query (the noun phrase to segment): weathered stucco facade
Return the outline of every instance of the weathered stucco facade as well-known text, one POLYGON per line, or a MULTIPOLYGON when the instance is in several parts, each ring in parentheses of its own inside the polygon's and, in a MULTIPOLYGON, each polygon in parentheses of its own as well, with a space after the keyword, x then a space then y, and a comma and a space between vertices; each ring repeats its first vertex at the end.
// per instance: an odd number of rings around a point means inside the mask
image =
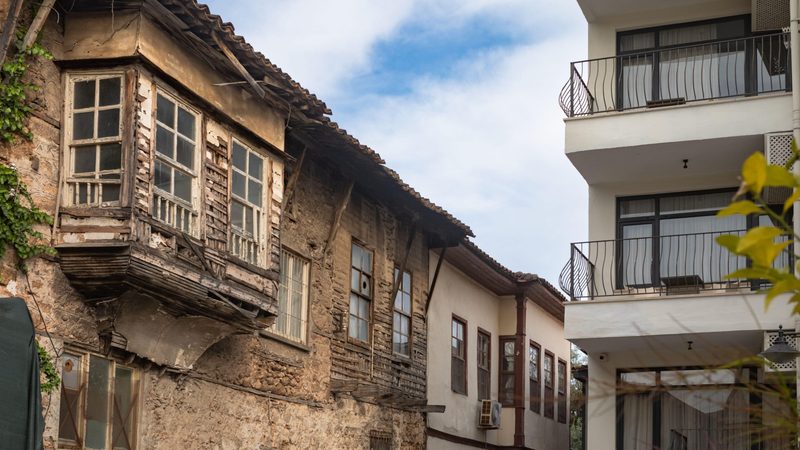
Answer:
MULTIPOLYGON (((328 120, 326 107, 232 33, 232 29, 193 1, 161 0, 118 4, 113 14, 104 1, 58 2, 40 34, 40 43, 54 54, 54 61, 34 60, 28 77, 43 89, 30 94, 34 110, 29 122, 33 138, 0 147, 0 162, 14 165, 39 206, 56 219, 53 227, 39 227, 58 254, 29 260, 27 276, 18 270, 11 251, 0 262, 0 297, 15 295, 27 300, 43 347, 58 358, 61 371, 77 369, 80 388, 46 398, 45 448, 80 448, 104 416, 107 447, 158 449, 425 448, 426 404, 428 254, 430 246, 454 245, 470 232, 468 228, 420 196, 383 165, 381 158, 328 120), (307 269, 302 331, 289 340, 271 324, 283 316, 281 258, 288 252, 307 269), (353 339, 351 331, 353 243, 371 253, 368 338, 353 339), (118 138, 100 138, 101 118, 94 123, 94 139, 79 140, 77 83, 87 79, 98 92, 90 108, 97 117, 110 108, 119 111, 118 138), (236 197, 236 172, 253 178, 253 157, 264 165, 256 180, 264 199, 251 215, 234 217, 236 197), (396 316, 393 297, 398 290, 410 296, 408 347, 397 353, 393 338, 396 316), (193 162, 179 165, 180 152, 168 160, 172 182, 159 183, 163 143, 171 131, 176 146, 193 144, 193 162), (114 368, 102 394, 108 410, 92 409, 94 368, 102 362, 114 368), (78 148, 97 145, 92 178, 75 177, 78 148), (120 167, 103 182, 104 145, 119 146, 120 167), (119 102, 102 100, 101 80, 120 79, 119 102), (178 198, 178 171, 191 175, 186 199, 178 198), (235 152, 246 147, 250 165, 238 172, 235 152), (241 238, 235 224, 246 229, 252 219, 257 231, 241 238), (125 394, 118 377, 130 373, 129 393, 125 394), (410 274, 410 286, 400 282, 394 270, 410 274), (179 131, 188 116, 193 133, 179 131), (164 119, 168 107, 182 119, 164 119), (241 251, 241 241, 253 246, 252 254, 241 251), (74 427, 75 440, 65 428, 74 427)), ((38 5, 26 4, 18 23, 28 25, 38 5)), ((0 1, 0 15, 8 15, 8 1, 0 1)), ((62 372, 66 389, 72 374, 62 372)))

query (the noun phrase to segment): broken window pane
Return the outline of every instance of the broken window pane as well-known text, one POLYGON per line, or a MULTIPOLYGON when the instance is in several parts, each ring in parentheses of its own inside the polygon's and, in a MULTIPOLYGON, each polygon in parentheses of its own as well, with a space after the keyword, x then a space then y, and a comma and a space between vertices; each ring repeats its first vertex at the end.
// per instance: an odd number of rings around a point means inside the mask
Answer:
POLYGON ((106 432, 109 416, 108 403, 109 395, 110 361, 93 355, 90 358, 88 387, 87 391, 86 418, 86 426, 85 447, 92 449, 106 449, 106 432))
POLYGON ((107 106, 120 104, 120 88, 121 80, 118 76, 114 78, 106 78, 99 81, 100 92, 99 93, 99 106, 107 106))
POLYGON ((97 138, 119 136, 119 121, 120 109, 111 109, 109 110, 102 110, 98 112, 98 127, 97 138))
POLYGON ((132 435, 133 429, 132 425, 133 413, 133 375, 131 370, 117 366, 115 372, 114 407, 114 418, 112 432, 112 447, 115 449, 130 449, 134 436, 132 435))
POLYGON ((89 139, 94 137, 94 112, 82 112, 80 113, 75 113, 73 119, 73 134, 72 138, 76 140, 89 139))
POLYGON ((92 108, 95 104, 95 80, 78 81, 74 83, 74 89, 73 106, 75 109, 92 108))
POLYGON ((80 356, 65 353, 61 358, 61 362, 62 372, 61 371, 62 385, 60 404, 59 439, 71 441, 76 441, 78 436, 77 425, 80 421, 80 415, 79 394, 81 383, 81 360, 80 356))

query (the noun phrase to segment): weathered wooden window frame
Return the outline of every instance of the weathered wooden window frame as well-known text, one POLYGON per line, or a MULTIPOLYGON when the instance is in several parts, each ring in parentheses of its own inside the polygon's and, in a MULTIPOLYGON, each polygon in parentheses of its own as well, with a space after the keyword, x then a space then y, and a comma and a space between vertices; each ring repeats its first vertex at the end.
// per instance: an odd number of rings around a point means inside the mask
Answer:
MULTIPOLYGON (((413 274, 409 271, 404 271, 400 279, 398 290, 393 303, 392 328, 392 349, 394 354, 404 357, 411 357, 413 326, 413 297, 412 293, 413 279, 413 274), (397 330, 396 323, 394 319, 399 316, 404 317, 408 320, 408 334, 405 336, 407 340, 407 352, 397 351, 394 345, 401 344, 395 339, 395 335, 403 336, 402 332, 397 330), (397 309, 397 299, 402 297, 403 294, 407 294, 409 298, 409 309, 407 312, 402 310, 402 300, 401 303, 401 309, 397 309), (409 285, 407 287, 404 282, 406 273, 408 275, 409 285)), ((394 272, 394 278, 398 278, 399 268, 395 267, 394 272)))
POLYGON ((268 247, 269 209, 271 194, 269 190, 272 159, 263 151, 259 151, 256 146, 251 145, 240 138, 233 136, 231 140, 229 160, 229 191, 231 199, 228 212, 229 232, 228 245, 230 254, 248 263, 263 267, 267 266, 268 247), (234 172, 241 174, 245 177, 245 196, 249 194, 249 180, 254 177, 249 174, 250 153, 262 159, 261 185, 262 189, 261 200, 263 206, 259 206, 233 193, 233 180, 234 172), (254 231, 252 235, 244 229, 237 229, 233 224, 233 201, 240 203, 245 207, 253 209, 254 231), (241 147, 246 151, 247 170, 243 171, 233 165, 233 153, 235 144, 241 147), (250 256, 251 252, 255 252, 255 257, 250 256), (252 250, 242 250, 243 246, 252 250))
POLYGON ((126 170, 126 151, 124 147, 123 126, 126 105, 129 100, 126 96, 126 72, 121 70, 100 70, 96 71, 69 72, 66 75, 66 89, 64 101, 64 113, 65 123, 63 129, 64 154, 62 168, 65 174, 62 201, 65 206, 86 207, 97 206, 101 207, 118 206, 122 203, 124 177, 126 170), (99 169, 100 160, 99 156, 100 150, 96 149, 97 154, 95 164, 95 178, 86 178, 74 177, 75 149, 80 147, 93 145, 97 147, 106 144, 120 144, 120 169, 104 171, 99 169), (97 134, 99 111, 119 109, 119 126, 117 135, 108 137, 73 140, 74 115, 78 113, 92 111, 94 115, 93 131, 97 134), (120 78, 120 104, 108 106, 99 106, 99 80, 120 78), (75 84, 78 82, 94 80, 96 84, 95 95, 95 104, 90 108, 74 109, 74 102, 75 84), (119 186, 119 192, 117 201, 101 201, 103 184, 113 184, 119 186), (97 201, 89 201, 79 204, 76 200, 79 194, 75 189, 80 189, 81 184, 86 185, 87 193, 87 198, 97 197, 97 201), (118 174, 118 178, 100 178, 109 174, 118 174))
MULTIPOLYGON (((151 144, 151 166, 150 197, 151 217, 164 224, 195 237, 200 237, 200 224, 199 219, 201 207, 201 190, 200 181, 202 170, 202 158, 204 151, 201 137, 204 117, 200 111, 192 106, 169 87, 159 83, 154 86, 152 101, 152 124, 153 136, 151 144), (193 115, 195 119, 195 127, 193 164, 196 168, 192 169, 165 155, 161 154, 157 151, 158 127, 161 122, 157 119, 158 111, 158 100, 159 94, 175 104, 176 112, 180 107, 193 115), (165 164, 173 170, 172 181, 174 186, 174 170, 188 173, 192 177, 191 184, 191 201, 189 202, 155 186, 155 169, 158 162, 165 164), (164 204, 177 215, 177 207, 189 211, 190 222, 188 231, 177 226, 175 217, 170 220, 161 219, 156 208, 157 199, 161 201, 159 208, 164 204)), ((176 133, 177 140, 177 130, 173 130, 170 124, 169 129, 176 133)), ((168 215, 175 216, 168 211, 168 215)))
POLYGON ((467 362, 468 358, 468 323, 466 319, 453 314, 451 318, 451 385, 451 390, 456 393, 464 395, 468 395, 468 366, 467 362), (461 341, 461 345, 462 351, 460 356, 454 353, 454 344, 456 340, 461 341), (460 340, 455 333, 456 326, 460 326, 463 335, 460 340), (457 375, 463 378, 463 388, 457 385, 456 380, 457 375), (459 363, 464 367, 460 370, 455 366, 459 363))
POLYGON ((559 423, 567 423, 567 386, 568 382, 567 371, 567 362, 559 357, 557 360, 557 372, 556 379, 558 402, 558 410, 557 414, 559 423))
MULTIPOLYGON (((74 411, 67 411, 71 416, 71 422, 66 425, 73 426, 72 421, 75 421, 77 441, 64 440, 60 436, 60 430, 63 425, 60 421, 56 433, 59 449, 85 449, 87 404, 90 362, 92 356, 106 360, 109 364, 108 401, 108 420, 106 424, 106 444, 104 448, 113 448, 114 436, 115 413, 120 410, 115 401, 117 383, 116 382, 116 373, 118 366, 131 372, 131 405, 126 417, 130 422, 131 430, 125 429, 129 450, 135 450, 139 448, 138 435, 142 397, 142 381, 140 371, 134 367, 120 363, 115 360, 96 353, 79 350, 68 347, 63 352, 80 360, 80 372, 78 376, 80 387, 74 411)), ((62 402, 65 388, 62 382, 59 400, 60 407, 64 406, 62 402)), ((63 362, 59 360, 58 366, 63 380, 63 362)))
POLYGON ((542 356, 541 347, 537 342, 530 340, 529 344, 528 361, 529 365, 528 369, 529 373, 529 406, 530 410, 538 414, 541 414, 542 383, 541 382, 542 370, 541 366, 542 356), (536 354, 535 362, 532 358, 532 352, 535 348, 536 354))
POLYGON ((375 255, 374 251, 358 240, 352 238, 351 245, 351 251, 350 258, 351 262, 350 271, 350 294, 348 297, 348 338, 350 341, 362 344, 368 344, 372 331, 373 304, 375 276, 374 270, 375 262, 375 255), (368 273, 363 271, 363 267, 356 268, 353 264, 353 258, 354 250, 357 245, 361 250, 370 253, 370 265, 368 273), (352 318, 356 318, 356 322, 363 320, 367 322, 367 335, 363 339, 358 336, 354 336, 351 321, 352 318), (366 293, 360 290, 354 290, 352 283, 353 275, 357 272, 359 275, 359 282, 362 281, 361 276, 365 274, 369 281, 369 287, 366 293), (357 309, 354 315, 352 302, 353 296, 368 303, 367 312, 368 317, 365 318, 360 316, 357 309))
POLYGON ((491 337, 491 333, 479 327, 477 328, 476 352, 477 381, 478 397, 479 400, 484 400, 491 399, 491 359, 492 355, 491 346, 492 342, 491 337), (481 340, 483 337, 486 342, 486 348, 485 357, 482 357, 481 340))
POLYGON ((545 349, 544 354, 543 363, 544 407, 544 416, 553 419, 555 414, 555 372, 556 360, 555 355, 551 352, 545 349), (547 365, 548 358, 550 362, 549 369, 547 365), (550 382, 548 385, 548 374, 550 375, 550 382))
POLYGON ((516 336, 499 336, 498 365, 498 400, 503 407, 510 407, 515 406, 516 388, 516 366, 518 362, 516 343, 516 336), (505 343, 511 343, 514 349, 513 356, 513 362, 511 370, 503 370, 503 359, 505 356, 505 343), (506 396, 506 391, 503 387, 503 381, 509 378, 511 379, 512 392, 510 396, 506 396))
POLYGON ((268 330, 269 333, 279 336, 293 342, 302 344, 306 344, 308 333, 308 315, 310 291, 310 275, 311 265, 309 260, 290 250, 282 247, 281 251, 280 280, 278 308, 278 316, 273 324, 268 330), (289 286, 283 286, 284 273, 289 277, 288 272, 284 272, 286 266, 283 262, 284 258, 284 254, 293 259, 292 265, 298 261, 304 265, 301 283, 303 287, 301 298, 300 337, 293 337, 288 331, 288 320, 286 326, 286 332, 283 332, 278 329, 280 320, 282 315, 289 316, 288 311, 291 307, 290 302, 292 293, 289 286), (281 311, 281 299, 282 292, 286 292, 286 307, 287 311, 281 311))

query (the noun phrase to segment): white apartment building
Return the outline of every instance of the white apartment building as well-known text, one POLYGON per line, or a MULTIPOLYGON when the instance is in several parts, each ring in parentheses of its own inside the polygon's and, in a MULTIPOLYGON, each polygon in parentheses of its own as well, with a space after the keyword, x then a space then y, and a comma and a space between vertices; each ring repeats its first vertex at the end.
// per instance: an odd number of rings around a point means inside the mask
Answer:
POLYGON ((568 450, 570 346, 563 333, 564 296, 547 281, 534 275, 510 271, 472 244, 466 241, 459 246, 430 252, 431 297, 428 307, 428 335, 427 396, 429 404, 445 406, 444 413, 428 413, 427 444, 429 449, 443 450, 476 448, 495 449, 535 449, 568 450))
MULTIPOLYGON (((569 79, 560 96, 566 124, 565 153, 589 186, 589 241, 574 243, 559 283, 571 300, 565 306, 565 336, 588 354, 587 446, 588 450, 698 449, 795 449, 792 439, 768 432, 784 412, 769 392, 782 372, 795 381, 795 363, 787 364, 774 371, 754 362, 738 368, 723 368, 734 360, 753 357, 763 350, 779 326, 794 332, 798 325, 786 298, 777 298, 767 310, 759 288, 764 286, 757 280, 728 280, 725 275, 747 265, 747 260, 729 254, 714 242, 720 234, 743 234, 748 228, 769 222, 768 217, 714 217, 734 197, 743 160, 755 151, 764 151, 772 164, 784 164, 789 153, 792 125, 792 90, 789 42, 789 0, 577 0, 588 23, 588 59, 571 63, 569 79)), ((775 264, 790 265, 789 251, 775 264)), ((772 192, 775 202, 783 202, 781 192, 772 192)))

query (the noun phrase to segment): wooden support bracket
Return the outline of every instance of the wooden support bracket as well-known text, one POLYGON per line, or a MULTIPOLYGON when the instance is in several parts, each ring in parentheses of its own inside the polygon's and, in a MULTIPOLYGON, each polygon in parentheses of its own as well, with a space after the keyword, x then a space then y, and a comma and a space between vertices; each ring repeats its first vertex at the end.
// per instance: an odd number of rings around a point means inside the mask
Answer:
POLYGON ((28 49, 35 41, 55 2, 55 0, 44 0, 40 6, 34 19, 23 40, 22 47, 24 49, 28 49))
POLYGON ((390 304, 394 305, 394 300, 396 296, 406 267, 407 261, 417 230, 418 219, 415 217, 412 222, 403 255, 398 268, 398 273, 394 277, 390 299, 390 304))
POLYGON ((8 15, 3 25, 2 33, 0 36, 0 64, 4 64, 8 49, 15 36, 16 23, 19 17, 23 3, 23 0, 11 0, 8 11, 8 15))
POLYGON ((334 216, 329 235, 323 252, 323 256, 328 254, 340 226, 341 218, 349 203, 354 185, 354 180, 351 180, 346 187, 345 192, 338 205, 334 213, 334 216))
POLYGON ((286 184, 284 191, 284 196, 282 206, 282 212, 285 212, 289 206, 294 194, 296 185, 306 157, 307 150, 307 146, 304 145, 302 151, 289 179, 286 184))

